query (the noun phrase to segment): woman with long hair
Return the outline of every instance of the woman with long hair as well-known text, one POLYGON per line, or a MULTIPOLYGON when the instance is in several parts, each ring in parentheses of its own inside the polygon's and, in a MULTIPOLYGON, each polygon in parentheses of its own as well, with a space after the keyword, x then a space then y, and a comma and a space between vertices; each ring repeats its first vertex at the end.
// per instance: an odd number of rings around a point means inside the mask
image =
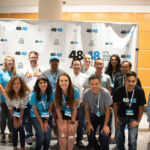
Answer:
POLYGON ((55 101, 54 101, 56 109, 57 115, 58 134, 58 138, 59 142, 60 150, 72 150, 74 145, 76 129, 77 129, 78 121, 77 109, 78 107, 80 97, 80 93, 79 89, 73 86, 70 78, 68 74, 64 73, 63 73, 59 75, 56 87, 55 94, 55 101))
POLYGON ((8 108, 7 109, 5 98, 4 99, 5 88, 8 82, 10 81, 11 77, 16 75, 16 72, 15 61, 14 57, 10 56, 6 56, 4 60, 4 62, 1 70, 0 71, 0 100, 2 111, 1 117, 2 115, 1 122, 1 143, 5 143, 5 135, 6 121, 8 118, 8 128, 10 133, 9 136, 9 142, 12 142, 12 126, 10 114, 8 108))
POLYGON ((34 89, 31 95, 30 104, 31 106, 32 104, 31 114, 31 118, 33 125, 35 129, 36 135, 36 141, 35 150, 41 150, 41 149, 43 145, 43 150, 48 150, 50 142, 50 134, 51 126, 50 128, 51 120, 52 102, 54 99, 54 95, 49 81, 47 77, 42 75, 37 80, 35 84, 34 89))
POLYGON ((13 123, 12 135, 13 139, 13 144, 14 150, 17 150, 18 134, 19 131, 20 135, 21 150, 24 150, 25 144, 25 133, 23 125, 22 126, 24 110, 29 100, 29 95, 30 91, 22 77, 15 76, 11 78, 11 79, 8 83, 5 89, 5 93, 4 95, 6 99, 6 103, 12 117, 13 123))
POLYGON ((121 63, 120 65, 121 61, 119 55, 115 54, 113 54, 110 58, 108 65, 106 68, 106 69, 105 73, 109 75, 111 78, 112 83, 114 83, 114 81, 117 75, 121 73, 121 68, 120 70, 121 66, 121 63))

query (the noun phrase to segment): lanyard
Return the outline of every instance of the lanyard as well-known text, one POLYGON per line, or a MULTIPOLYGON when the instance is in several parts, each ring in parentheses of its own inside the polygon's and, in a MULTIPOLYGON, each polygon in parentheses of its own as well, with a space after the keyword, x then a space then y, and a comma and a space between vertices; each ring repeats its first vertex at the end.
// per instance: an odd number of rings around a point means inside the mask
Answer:
POLYGON ((53 76, 54 84, 54 89, 56 87, 57 77, 57 71, 55 72, 51 72, 52 76, 53 76))
MULTIPOLYGON (((63 96, 63 100, 65 104, 65 106, 67 102, 66 101, 64 94, 61 96, 63 96)), ((69 108, 68 104, 66 107, 67 107, 67 110, 69 108)))
POLYGON ((98 104, 94 103, 95 99, 94 101, 94 95, 92 91, 93 97, 93 103, 97 108, 98 110, 100 106, 99 106, 100 94, 100 90, 98 94, 98 98, 97 101, 98 99, 98 104))
POLYGON ((123 77, 122 85, 124 85, 124 74, 123 77))
POLYGON ((41 100, 41 102, 38 102, 42 104, 44 111, 46 111, 46 106, 47 94, 45 100, 41 100))
MULTIPOLYGON (((132 98, 133 100, 135 90, 133 90, 131 98, 129 104, 129 110, 132 105, 132 98)), ((126 94, 129 101, 129 99, 127 89, 125 86, 126 90, 126 94)))

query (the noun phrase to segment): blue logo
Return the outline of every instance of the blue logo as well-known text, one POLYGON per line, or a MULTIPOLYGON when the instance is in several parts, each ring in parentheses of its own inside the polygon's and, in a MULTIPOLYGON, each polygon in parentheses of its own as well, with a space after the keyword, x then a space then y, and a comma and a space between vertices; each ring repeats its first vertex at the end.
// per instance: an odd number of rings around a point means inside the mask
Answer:
POLYGON ((99 58, 100 58, 100 52, 98 51, 89 51, 88 53, 90 54, 92 59, 95 60, 99 58))
POLYGON ((72 41, 69 43, 77 45, 78 43, 78 41, 72 41))
POLYGON ((86 32, 90 33, 94 32, 92 33, 98 33, 98 29, 87 29, 86 32))
POLYGON ((105 45, 108 45, 112 46, 113 44, 113 42, 106 42, 105 45))
POLYGON ((0 39, 1 42, 8 42, 8 39, 0 39))
POLYGON ((24 27, 18 26, 17 25, 16 30, 20 30, 27 31, 28 29, 28 27, 24 27))

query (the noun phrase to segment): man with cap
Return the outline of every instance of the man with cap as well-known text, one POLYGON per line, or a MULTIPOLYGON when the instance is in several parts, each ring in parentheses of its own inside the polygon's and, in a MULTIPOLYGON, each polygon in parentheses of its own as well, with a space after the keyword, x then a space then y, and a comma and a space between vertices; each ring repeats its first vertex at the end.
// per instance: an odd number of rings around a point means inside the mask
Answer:
POLYGON ((64 73, 64 71, 58 68, 60 60, 58 56, 51 56, 49 59, 50 69, 48 69, 41 74, 47 76, 53 89, 55 89, 58 78, 58 76, 62 73, 64 73))

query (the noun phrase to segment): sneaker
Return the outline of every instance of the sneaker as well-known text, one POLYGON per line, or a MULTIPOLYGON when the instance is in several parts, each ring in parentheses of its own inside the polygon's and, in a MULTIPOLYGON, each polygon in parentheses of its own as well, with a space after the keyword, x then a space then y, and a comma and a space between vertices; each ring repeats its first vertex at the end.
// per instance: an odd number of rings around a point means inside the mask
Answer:
POLYGON ((80 141, 79 140, 76 144, 77 147, 80 148, 84 148, 85 147, 83 143, 80 141))
POLYGON ((28 145, 32 145, 32 136, 28 136, 30 137, 26 138, 26 142, 28 145))
POLYGON ((6 141, 5 140, 5 136, 2 136, 1 139, 1 143, 5 143, 6 141))
POLYGON ((9 135, 8 138, 9 143, 12 143, 13 141, 12 135, 9 135))

